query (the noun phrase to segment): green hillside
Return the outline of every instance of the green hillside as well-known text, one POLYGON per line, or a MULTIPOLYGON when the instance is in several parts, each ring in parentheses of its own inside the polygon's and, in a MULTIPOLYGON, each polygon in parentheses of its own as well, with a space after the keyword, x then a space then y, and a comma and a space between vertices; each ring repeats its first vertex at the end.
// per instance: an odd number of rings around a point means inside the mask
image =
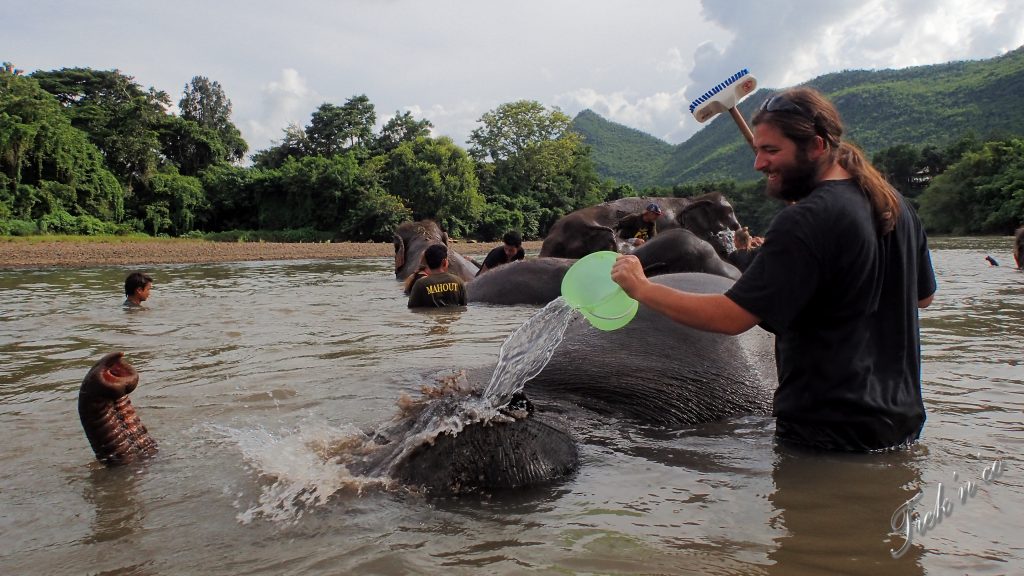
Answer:
POLYGON ((655 179, 673 153, 674 146, 641 131, 608 121, 592 111, 588 109, 579 113, 572 121, 573 129, 583 135, 585 143, 592 147, 592 157, 597 171, 602 177, 611 178, 620 183, 629 183, 636 187, 642 187, 656 184, 655 179))
MULTIPOLYGON (((946 146, 971 130, 980 137, 1024 135, 1024 51, 1024 46, 997 58, 975 61, 963 61, 893 70, 852 70, 820 76, 806 83, 824 92, 837 104, 849 131, 847 137, 871 154, 898 144, 946 146)), ((669 186, 718 178, 729 178, 741 181, 758 179, 759 175, 753 168, 753 153, 729 116, 720 116, 684 143, 674 146, 603 119, 589 109, 579 114, 585 120, 574 125, 592 147, 600 175, 639 187, 651 184, 669 186), (664 146, 669 146, 669 155, 665 157, 664 146)), ((740 103, 740 109, 748 119, 764 99, 777 89, 762 88, 740 103)))

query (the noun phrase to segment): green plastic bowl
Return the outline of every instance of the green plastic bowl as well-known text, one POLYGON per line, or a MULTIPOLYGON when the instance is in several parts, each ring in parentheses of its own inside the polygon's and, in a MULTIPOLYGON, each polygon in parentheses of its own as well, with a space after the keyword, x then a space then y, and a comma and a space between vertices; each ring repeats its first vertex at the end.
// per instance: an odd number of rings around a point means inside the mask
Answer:
POLYGON ((611 251, 601 251, 592 253, 577 261, 566 273, 562 280, 561 289, 562 296, 569 305, 580 312, 594 328, 606 331, 612 331, 627 325, 635 315, 638 309, 638 302, 627 295, 611 278, 611 269, 619 254, 611 251))

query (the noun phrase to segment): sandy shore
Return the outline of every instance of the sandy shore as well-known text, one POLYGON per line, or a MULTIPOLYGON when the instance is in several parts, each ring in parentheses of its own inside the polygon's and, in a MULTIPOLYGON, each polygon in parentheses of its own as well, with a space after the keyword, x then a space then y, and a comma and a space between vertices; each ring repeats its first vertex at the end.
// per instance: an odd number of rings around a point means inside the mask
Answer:
MULTIPOLYGON (((102 265, 129 265, 138 266, 152 264, 230 262, 261 260, 292 260, 358 258, 391 258, 395 254, 392 243, 234 243, 191 240, 152 240, 148 241, 103 242, 81 241, 44 242, 0 241, 0 268, 79 267, 102 265)), ((461 254, 480 260, 491 248, 500 245, 499 241, 491 243, 475 243, 461 242, 453 243, 452 247, 461 254)), ((539 250, 541 241, 524 242, 524 249, 535 252, 539 250)))

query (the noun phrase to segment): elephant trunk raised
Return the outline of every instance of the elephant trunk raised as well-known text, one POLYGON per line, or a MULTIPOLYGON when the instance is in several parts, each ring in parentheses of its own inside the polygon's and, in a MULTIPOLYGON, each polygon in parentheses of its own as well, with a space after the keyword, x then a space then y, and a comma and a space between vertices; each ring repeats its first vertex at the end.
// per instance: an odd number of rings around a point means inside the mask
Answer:
POLYGON ((113 352, 104 356, 89 370, 82 383, 79 394, 78 409, 82 426, 98 460, 108 465, 125 464, 149 457, 157 452, 157 445, 139 418, 128 396, 138 385, 138 372, 123 359, 123 352, 113 352))

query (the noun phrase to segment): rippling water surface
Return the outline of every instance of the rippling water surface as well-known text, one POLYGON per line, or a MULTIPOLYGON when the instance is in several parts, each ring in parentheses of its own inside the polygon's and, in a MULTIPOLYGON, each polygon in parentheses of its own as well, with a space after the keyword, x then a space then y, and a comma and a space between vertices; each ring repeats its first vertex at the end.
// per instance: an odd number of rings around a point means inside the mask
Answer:
MULTIPOLYGON (((1024 572, 1024 482, 1020 473, 1024 436, 1024 274, 1012 269, 1009 238, 932 240, 940 287, 935 303, 923 313, 924 391, 929 415, 922 441, 910 453, 850 456, 793 453, 775 448, 771 418, 745 417, 693 429, 662 430, 583 415, 572 425, 581 447, 582 467, 576 475, 544 489, 441 500, 352 477, 328 456, 396 414, 398 400, 463 369, 493 364, 504 339, 539 309, 474 305, 463 311, 408 311, 387 259, 151 267, 156 282, 147 311, 122 311, 124 268, 0 270, 0 574, 796 574, 1011 574, 1024 572), (85 371, 105 352, 123 349, 142 377, 132 400, 161 449, 156 458, 143 464, 108 470, 96 463, 77 419, 77 390, 85 371), (906 532, 890 527, 894 512, 916 493, 923 534, 914 533, 908 551, 897 559, 889 552, 905 544, 906 532), (941 497, 951 502, 929 526, 925 522, 941 497), (996 269, 983 260, 988 253, 1004 264, 996 269)), ((668 343, 651 352, 661 361, 687 362, 686 351, 668 343)))

